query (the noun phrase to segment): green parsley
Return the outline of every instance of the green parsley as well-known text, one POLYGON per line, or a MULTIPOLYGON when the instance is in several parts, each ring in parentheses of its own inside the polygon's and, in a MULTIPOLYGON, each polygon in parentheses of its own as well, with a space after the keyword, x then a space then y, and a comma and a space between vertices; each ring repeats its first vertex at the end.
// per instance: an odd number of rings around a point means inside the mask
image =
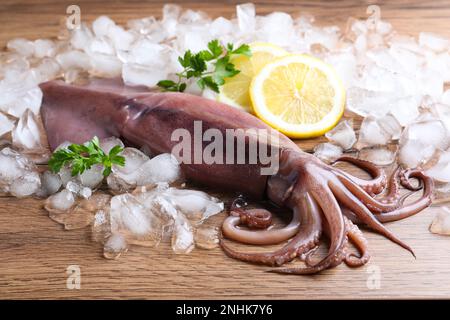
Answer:
POLYGON ((180 65, 184 68, 182 72, 175 74, 179 77, 177 82, 170 80, 161 80, 156 84, 164 91, 183 92, 186 88, 187 84, 182 79, 198 78, 197 83, 201 89, 209 88, 218 93, 220 86, 224 84, 226 78, 233 77, 241 71, 236 69, 234 64, 229 61, 233 55, 244 55, 250 57, 252 53, 248 45, 244 44, 235 49, 233 44, 228 43, 226 47, 222 46, 217 39, 208 42, 208 50, 203 50, 194 54, 189 50, 185 52, 184 56, 178 58, 180 65), (212 72, 207 70, 212 68, 212 72), (210 64, 213 67, 209 68, 210 64))
POLYGON ((58 173, 65 164, 70 165, 72 177, 82 173, 86 170, 90 169, 94 164, 102 164, 104 168, 103 173, 105 177, 111 173, 113 165, 125 166, 125 158, 119 155, 123 150, 122 146, 117 145, 112 148, 107 155, 100 147, 98 138, 94 137, 93 139, 83 144, 72 144, 65 148, 60 149, 54 152, 48 163, 50 170, 55 173, 58 173))

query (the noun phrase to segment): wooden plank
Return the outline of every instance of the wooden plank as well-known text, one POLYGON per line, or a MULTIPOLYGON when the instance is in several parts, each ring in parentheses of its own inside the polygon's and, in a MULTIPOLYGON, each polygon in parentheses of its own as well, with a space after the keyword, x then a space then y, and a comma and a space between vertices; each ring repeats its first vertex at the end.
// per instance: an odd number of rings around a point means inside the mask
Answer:
MULTIPOLYGON (((395 297, 450 297, 450 279, 447 275, 450 258, 448 254, 450 238, 430 234, 427 229, 438 208, 431 208, 420 214, 400 222, 389 224, 389 228, 415 249, 417 259, 384 238, 366 231, 373 259, 366 267, 352 270, 343 265, 315 276, 307 277, 284 276, 264 272, 269 268, 245 264, 228 258, 218 249, 208 251, 197 249, 188 255, 174 255, 166 242, 155 248, 134 248, 118 261, 103 260, 101 246, 90 241, 90 230, 64 231, 61 226, 50 220, 42 208, 42 201, 31 199, 0 198, 0 298, 245 298, 349 298, 353 299, 395 297), (68 265, 79 265, 81 269, 81 290, 68 290, 66 285, 68 265), (375 289, 372 285, 379 271, 380 287, 375 289)), ((10 39, 18 36, 30 38, 53 37, 57 34, 59 22, 71 1, 3 0, 0 4, 0 19, 2 26, 0 33, 0 48, 10 39)), ((419 31, 433 31, 449 36, 450 1, 405 1, 380 1, 382 17, 393 23, 399 32, 416 35, 419 31)), ((365 17, 366 5, 358 1, 298 1, 274 0, 261 2, 256 8, 259 14, 280 10, 290 12, 307 12, 315 15, 319 24, 336 24, 343 26, 349 16, 365 17)), ((83 21, 89 21, 101 14, 107 14, 122 24, 128 19, 159 14, 164 1, 121 1, 79 0, 83 21)), ((186 8, 202 9, 214 16, 233 14, 235 1, 181 1, 186 8)), ((309 150, 323 139, 299 141, 301 148, 309 150)), ((225 215, 213 218, 218 225, 225 215)))

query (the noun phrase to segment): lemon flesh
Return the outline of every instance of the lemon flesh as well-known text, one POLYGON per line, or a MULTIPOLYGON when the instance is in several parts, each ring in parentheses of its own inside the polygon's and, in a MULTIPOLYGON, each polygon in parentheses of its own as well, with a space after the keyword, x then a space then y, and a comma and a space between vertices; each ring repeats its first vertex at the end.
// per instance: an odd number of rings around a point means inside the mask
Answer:
POLYGON ((252 111, 251 101, 249 92, 249 88, 254 75, 258 73, 266 64, 281 56, 287 55, 287 52, 283 49, 271 44, 265 43, 254 43, 250 45, 252 56, 248 57, 240 55, 234 57, 230 60, 240 72, 240 73, 230 78, 226 78, 224 85, 220 88, 219 101, 244 110, 248 112, 252 111))
POLYGON ((254 112, 265 122, 290 137, 297 138, 305 138, 319 136, 333 128, 342 116, 345 106, 345 91, 341 81, 331 66, 315 58, 305 55, 290 55, 279 58, 264 66, 251 82, 250 94, 254 112))

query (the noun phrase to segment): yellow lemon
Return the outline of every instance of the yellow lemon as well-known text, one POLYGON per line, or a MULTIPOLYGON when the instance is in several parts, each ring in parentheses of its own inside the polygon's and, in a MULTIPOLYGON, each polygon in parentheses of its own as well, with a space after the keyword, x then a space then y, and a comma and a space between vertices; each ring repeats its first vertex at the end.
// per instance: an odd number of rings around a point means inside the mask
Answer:
POLYGON ((262 120, 286 135, 293 138, 305 138, 318 136, 323 134, 335 126, 343 114, 345 106, 345 91, 342 82, 332 67, 320 60, 307 55, 294 54, 285 56, 265 65, 252 80, 250 88, 250 94, 254 112, 262 120))
POLYGON ((255 74, 256 74, 268 63, 279 57, 289 54, 284 49, 268 43, 252 43, 250 45, 252 56, 248 57, 240 55, 235 56, 229 61, 235 65, 236 69, 240 70, 240 73, 230 78, 226 78, 224 84, 220 89, 220 93, 218 97, 219 101, 223 102, 232 106, 243 109, 248 112, 252 111, 251 103, 249 93, 250 84, 255 74))

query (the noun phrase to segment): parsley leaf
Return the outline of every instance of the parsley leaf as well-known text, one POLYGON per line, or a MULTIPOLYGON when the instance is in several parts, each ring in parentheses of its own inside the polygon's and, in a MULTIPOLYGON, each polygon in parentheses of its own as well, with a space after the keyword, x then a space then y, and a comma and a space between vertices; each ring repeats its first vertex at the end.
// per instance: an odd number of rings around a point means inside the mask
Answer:
POLYGON ((208 49, 200 51, 194 54, 188 49, 183 56, 178 57, 178 61, 183 68, 183 71, 176 74, 178 77, 178 81, 168 80, 160 80, 157 84, 163 91, 182 92, 186 89, 187 83, 182 81, 185 79, 198 78, 197 83, 201 89, 208 88, 218 93, 219 87, 225 83, 225 78, 229 78, 234 76, 240 72, 230 60, 233 55, 243 55, 249 57, 251 56, 251 49, 247 44, 243 44, 235 49, 233 43, 228 43, 225 47, 216 39, 211 41, 207 45, 208 49))
MULTIPOLYGON (((119 154, 124 150, 121 146, 117 145, 112 148, 108 155, 101 149, 99 139, 95 136, 93 139, 83 144, 71 144, 66 148, 60 149, 54 152, 48 163, 50 170, 55 173, 59 172, 63 166, 70 165, 72 177, 81 174, 96 164, 102 164, 104 168, 103 173, 105 177, 111 173, 113 165, 125 166, 125 158, 119 154)), ((169 87, 170 83, 164 83, 169 87)))

